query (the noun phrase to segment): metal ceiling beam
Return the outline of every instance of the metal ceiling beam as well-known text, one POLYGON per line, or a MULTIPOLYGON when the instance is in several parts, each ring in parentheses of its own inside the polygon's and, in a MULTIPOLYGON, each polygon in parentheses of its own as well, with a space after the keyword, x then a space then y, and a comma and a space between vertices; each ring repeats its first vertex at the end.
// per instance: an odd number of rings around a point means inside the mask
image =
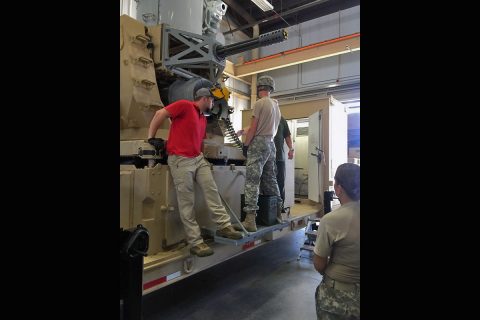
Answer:
POLYGON ((227 5, 239 14, 249 23, 255 23, 256 21, 245 9, 236 2, 233 0, 223 0, 227 5))
POLYGON ((257 24, 260 24, 286 16, 311 7, 328 1, 330 0, 316 0, 309 3, 305 4, 283 12, 257 21, 252 22, 244 26, 237 28, 233 30, 227 31, 222 34, 226 35, 237 31, 239 31, 252 27, 257 24))
POLYGON ((360 0, 331 0, 327 2, 319 5, 310 9, 305 10, 292 14, 287 17, 280 19, 282 20, 270 21, 262 24, 261 27, 263 33, 275 30, 280 27, 284 27, 287 25, 291 26, 315 19, 341 11, 360 5, 360 0))

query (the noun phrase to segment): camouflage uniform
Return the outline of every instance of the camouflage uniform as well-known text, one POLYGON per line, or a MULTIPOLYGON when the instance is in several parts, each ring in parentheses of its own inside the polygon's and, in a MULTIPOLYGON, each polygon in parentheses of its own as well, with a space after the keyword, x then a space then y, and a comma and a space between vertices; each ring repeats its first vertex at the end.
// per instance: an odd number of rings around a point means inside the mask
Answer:
POLYGON ((351 320, 360 319, 360 284, 354 284, 340 283, 331 279, 326 276, 324 276, 323 280, 317 288, 315 294, 317 318, 319 320, 351 320))
POLYGON ((280 194, 276 178, 276 168, 275 164, 276 156, 276 148, 271 136, 255 136, 249 146, 247 153, 245 191, 245 203, 244 212, 254 212, 259 209, 257 202, 258 202, 259 190, 261 189, 264 195, 275 195, 280 198, 280 194))

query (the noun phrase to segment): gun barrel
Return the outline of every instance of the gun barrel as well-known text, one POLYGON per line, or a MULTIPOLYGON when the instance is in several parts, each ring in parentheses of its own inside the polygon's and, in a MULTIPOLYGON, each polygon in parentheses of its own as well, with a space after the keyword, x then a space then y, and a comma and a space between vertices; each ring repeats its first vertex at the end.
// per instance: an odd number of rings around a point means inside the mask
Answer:
POLYGON ((234 55, 245 51, 273 44, 281 42, 287 39, 288 35, 286 29, 280 29, 267 33, 263 34, 258 37, 254 39, 244 41, 224 46, 220 45, 216 47, 215 53, 219 58, 223 59, 228 56, 234 55))

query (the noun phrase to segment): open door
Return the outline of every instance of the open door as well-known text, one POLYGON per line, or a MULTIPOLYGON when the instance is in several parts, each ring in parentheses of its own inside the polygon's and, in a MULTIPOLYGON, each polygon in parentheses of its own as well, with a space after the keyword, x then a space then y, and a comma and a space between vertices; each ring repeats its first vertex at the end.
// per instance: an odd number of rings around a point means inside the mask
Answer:
POLYGON ((317 111, 309 117, 308 142, 308 198, 313 201, 320 203, 323 203, 323 177, 324 173, 323 166, 324 157, 322 139, 322 111, 317 111))
POLYGON ((333 186, 334 176, 338 167, 342 164, 348 162, 348 115, 345 106, 341 103, 332 98, 332 106, 330 107, 329 120, 329 127, 331 128, 329 134, 329 163, 327 164, 329 177, 328 178, 330 183, 328 190, 333 191, 333 186))
MULTIPOLYGON (((292 207, 295 202, 295 155, 293 159, 288 159, 288 146, 284 141, 285 163, 285 196, 284 207, 292 207)), ((287 123, 292 134, 292 140, 293 138, 293 133, 292 120, 287 120, 287 123)))

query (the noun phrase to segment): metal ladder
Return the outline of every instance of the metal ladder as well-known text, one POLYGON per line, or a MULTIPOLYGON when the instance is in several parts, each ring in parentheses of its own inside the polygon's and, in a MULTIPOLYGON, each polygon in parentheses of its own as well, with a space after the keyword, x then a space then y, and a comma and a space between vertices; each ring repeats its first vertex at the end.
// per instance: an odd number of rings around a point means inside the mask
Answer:
MULTIPOLYGON (((305 238, 304 243, 302 247, 300 247, 300 251, 298 257, 297 256, 297 261, 299 261, 302 256, 302 250, 306 251, 313 252, 314 247, 317 236, 318 224, 321 220, 318 218, 308 218, 307 222, 307 226, 305 228, 305 238)), ((308 257, 311 259, 311 256, 308 257)))

